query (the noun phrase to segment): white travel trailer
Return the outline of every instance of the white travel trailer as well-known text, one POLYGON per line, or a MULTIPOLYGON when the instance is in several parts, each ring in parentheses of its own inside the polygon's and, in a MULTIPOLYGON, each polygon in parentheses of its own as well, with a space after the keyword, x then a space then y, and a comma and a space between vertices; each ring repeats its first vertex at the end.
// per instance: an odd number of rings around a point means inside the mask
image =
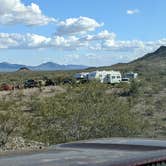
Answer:
POLYGON ((102 83, 112 83, 110 84, 116 83, 120 83, 121 81, 121 73, 118 71, 92 71, 94 72, 90 72, 88 75, 88 80, 98 80, 102 83))
POLYGON ((79 79, 87 79, 89 73, 83 72, 81 73, 76 73, 74 76, 74 78, 79 79))
POLYGON ((104 79, 104 83, 108 83, 113 84, 120 83, 122 79, 121 73, 118 71, 112 71, 108 72, 108 73, 104 79))
POLYGON ((97 80, 101 82, 102 84, 104 81, 104 79, 107 74, 106 71, 92 71, 94 72, 90 72, 88 75, 88 80, 97 80))

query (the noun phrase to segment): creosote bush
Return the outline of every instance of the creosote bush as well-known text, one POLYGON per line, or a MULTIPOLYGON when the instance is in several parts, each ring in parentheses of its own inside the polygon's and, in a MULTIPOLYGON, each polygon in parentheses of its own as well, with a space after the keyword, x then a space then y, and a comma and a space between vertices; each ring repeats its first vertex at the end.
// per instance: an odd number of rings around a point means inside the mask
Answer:
POLYGON ((117 97, 109 95, 105 95, 105 91, 106 85, 102 85, 99 83, 93 82, 87 85, 81 85, 80 88, 75 87, 75 88, 68 89, 69 93, 65 94, 61 94, 56 96, 38 101, 32 107, 36 109, 35 116, 32 116, 27 123, 26 130, 23 135, 28 138, 52 144, 65 142, 70 141, 86 139, 103 137, 120 136, 132 136, 139 135, 141 131, 143 123, 139 121, 138 115, 130 111, 130 107, 129 103, 121 100, 117 97))
MULTIPOLYGON (((131 137, 135 137, 139 136, 144 137, 166 137, 165 128, 165 118, 166 107, 165 96, 166 74, 165 65, 157 65, 153 71, 156 61, 152 64, 148 65, 143 63, 136 65, 122 65, 122 68, 116 68, 113 70, 119 70, 123 72, 133 71, 139 73, 138 80, 134 81, 129 84, 116 84, 118 85, 102 84, 94 81, 83 84, 78 84, 74 83, 65 85, 61 82, 66 78, 71 78, 75 73, 80 71, 37 72, 33 72, 21 73, 17 72, 13 73, 0 73, 0 83, 5 82, 11 84, 13 83, 22 85, 25 80, 30 79, 41 80, 46 77, 55 81, 64 90, 66 91, 61 94, 51 91, 51 95, 42 95, 45 91, 37 91, 37 93, 30 94, 23 94, 24 90, 20 90, 16 93, 14 92, 1 94, 0 103, 0 147, 4 146, 10 136, 21 136, 30 140, 34 140, 43 142, 47 144, 52 144, 85 139, 94 138, 118 136, 131 137)), ((113 69, 109 67, 102 70, 107 69, 113 69)))
POLYGON ((5 145, 8 141, 9 137, 14 136, 15 136, 16 132, 18 134, 17 132, 18 128, 20 125, 21 116, 20 112, 14 110, 10 110, 12 111, 2 112, 0 114, 0 148, 4 146, 5 146, 5 145))

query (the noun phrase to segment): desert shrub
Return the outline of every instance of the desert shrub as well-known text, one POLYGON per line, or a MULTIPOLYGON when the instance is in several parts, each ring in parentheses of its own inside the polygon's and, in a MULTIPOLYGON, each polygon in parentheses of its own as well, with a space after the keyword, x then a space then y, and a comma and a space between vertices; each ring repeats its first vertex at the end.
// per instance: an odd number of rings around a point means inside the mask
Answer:
POLYGON ((10 94, 11 100, 10 100, 9 95, 5 96, 1 96, 3 100, 0 100, 0 126, 1 146, 7 142, 9 135, 20 135, 31 140, 40 141, 51 144, 77 140, 93 138, 119 136, 154 136, 160 136, 158 130, 164 130, 165 123, 164 118, 164 114, 166 106, 164 91, 166 83, 165 70, 153 70, 153 65, 148 66, 141 65, 135 67, 128 65, 118 70, 121 71, 135 71, 139 72, 139 80, 131 82, 131 84, 118 84, 113 86, 109 84, 104 84, 94 81, 84 84, 67 84, 63 85, 62 83, 65 78, 71 78, 78 71, 63 72, 65 71, 50 72, 4 73, 0 73, 0 83, 6 82, 11 83, 22 84, 25 80, 30 79, 41 80, 45 77, 57 81, 58 84, 68 91, 62 94, 57 94, 53 97, 39 98, 39 94, 34 94, 28 97, 23 95, 23 91, 20 91, 16 94, 10 94), (106 94, 106 90, 116 90, 121 93, 116 93, 106 94), (144 101, 144 107, 141 107, 142 101, 144 101), (23 110, 21 112, 17 110, 23 110))
POLYGON ((11 110, 12 111, 5 112, 1 112, 0 115, 0 147, 6 146, 5 145, 8 141, 9 137, 14 135, 14 133, 15 135, 18 127, 19 127, 20 123, 21 116, 20 112, 11 110))
POLYGON ((139 134, 141 131, 141 124, 138 119, 138 115, 130 111, 128 102, 124 102, 120 100, 115 96, 109 96, 105 95, 105 91, 106 86, 99 83, 93 82, 87 85, 82 85, 78 88, 79 87, 70 87, 67 94, 61 94, 54 97, 48 98, 34 103, 35 113, 35 118, 33 117, 27 122, 26 131, 24 131, 24 136, 30 139, 34 139, 40 141, 51 144, 84 139, 104 137, 119 136, 131 136, 139 134))
POLYGON ((129 91, 130 95, 132 96, 136 96, 140 94, 142 90, 141 86, 143 86, 140 84, 142 83, 134 80, 132 80, 130 84, 129 91))

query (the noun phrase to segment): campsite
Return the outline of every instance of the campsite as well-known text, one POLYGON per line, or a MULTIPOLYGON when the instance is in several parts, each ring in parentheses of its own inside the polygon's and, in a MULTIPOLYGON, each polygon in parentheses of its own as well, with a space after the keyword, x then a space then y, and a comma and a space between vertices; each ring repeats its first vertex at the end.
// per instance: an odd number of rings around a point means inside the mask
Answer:
MULTIPOLYGON (((126 64, 94 69, 77 70, 67 71, 37 71, 0 73, 1 86, 4 82, 7 84, 12 85, 13 83, 21 85, 17 90, 17 88, 10 90, 0 91, 0 111, 1 133, 3 136, 0 140, 0 147, 5 150, 18 149, 28 149, 27 144, 21 147, 17 146, 19 144, 19 140, 23 142, 28 142, 32 140, 36 142, 36 148, 39 148, 42 142, 42 146, 72 141, 103 137, 118 137, 122 136, 141 137, 161 137, 165 138, 165 111, 166 105, 165 96, 166 92, 165 85, 165 65, 153 65, 153 71, 151 65, 149 65, 150 61, 152 63, 165 57, 160 56, 163 51, 163 47, 150 55, 155 55, 155 60, 151 59, 146 60, 146 54, 143 59, 126 64), (122 73, 122 78, 127 80, 127 82, 123 82, 114 84, 106 83, 102 83, 97 79, 79 83, 75 76, 79 77, 81 80, 85 78, 87 73, 94 73, 94 71, 111 71, 113 70, 122 73), (29 79, 28 83, 36 81, 46 80, 50 84, 34 87, 24 88, 24 84, 29 79), (126 74, 132 78, 129 84, 126 74), (13 140, 13 146, 10 144, 13 140), (18 143, 14 143, 16 139, 18 143)), ((165 59, 161 61, 165 64, 165 59)))

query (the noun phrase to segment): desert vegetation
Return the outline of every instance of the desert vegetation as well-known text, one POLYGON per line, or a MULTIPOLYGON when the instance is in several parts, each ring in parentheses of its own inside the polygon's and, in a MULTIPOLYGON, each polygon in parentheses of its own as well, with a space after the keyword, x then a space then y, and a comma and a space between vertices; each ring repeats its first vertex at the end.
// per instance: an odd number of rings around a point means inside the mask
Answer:
MULTIPOLYGON (((165 137, 165 104, 165 99, 164 86, 156 87, 155 83, 148 84, 148 80, 142 79, 141 80, 133 81, 129 84, 116 84, 118 85, 103 84, 94 81, 83 84, 63 84, 53 87, 34 88, 30 89, 12 91, 0 93, 0 127, 1 133, 0 147, 4 147, 11 137, 21 137, 27 140, 31 140, 44 143, 46 145, 50 145, 64 142, 87 139, 93 138, 110 137, 165 137)), ((61 72, 60 78, 70 77, 70 73, 62 74, 61 72)), ((56 77, 51 72, 52 78, 56 77)))
MULTIPOLYGON (((165 59, 161 60, 159 55, 156 60, 146 61, 146 58, 127 64, 121 64, 110 67, 98 68, 98 70, 109 69, 114 69, 122 72, 131 71, 138 72, 139 76, 138 79, 133 81, 129 84, 122 83, 113 85, 109 84, 103 84, 93 81, 82 84, 76 84, 73 80, 72 84, 63 84, 62 80, 66 78, 72 79, 73 74, 80 71, 35 72, 30 72, 24 73, 20 72, 10 73, 1 73, 0 76, 1 83, 5 82, 21 84, 27 79, 42 79, 46 77, 57 82, 56 86, 48 87, 43 87, 27 89, 14 90, 5 92, 5 91, 0 92, 0 148, 4 148, 11 140, 11 138, 15 138, 20 137, 26 140, 38 142, 48 145, 71 141, 94 138, 109 137, 141 137, 166 138, 166 108, 166 68, 165 59)), ((95 69, 88 69, 85 71, 90 71, 95 69)))

